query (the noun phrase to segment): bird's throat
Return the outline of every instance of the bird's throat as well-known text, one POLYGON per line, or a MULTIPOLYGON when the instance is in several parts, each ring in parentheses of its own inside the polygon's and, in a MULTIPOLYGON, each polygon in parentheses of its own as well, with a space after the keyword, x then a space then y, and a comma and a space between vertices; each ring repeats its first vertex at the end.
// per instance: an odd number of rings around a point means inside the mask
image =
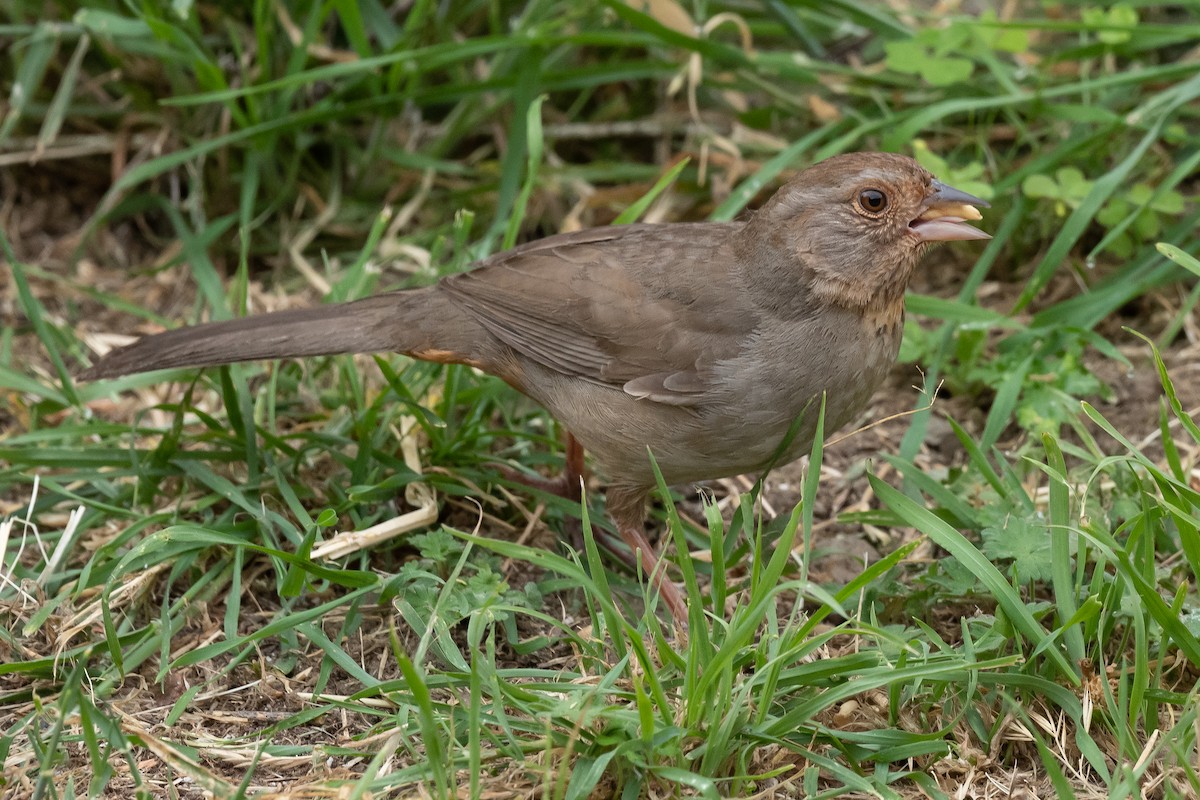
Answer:
POLYGON ((870 325, 890 328, 903 321, 905 292, 913 269, 912 264, 906 263, 885 270, 880 270, 870 276, 856 275, 849 278, 834 274, 822 275, 810 285, 810 291, 821 303, 836 306, 861 314, 870 325))

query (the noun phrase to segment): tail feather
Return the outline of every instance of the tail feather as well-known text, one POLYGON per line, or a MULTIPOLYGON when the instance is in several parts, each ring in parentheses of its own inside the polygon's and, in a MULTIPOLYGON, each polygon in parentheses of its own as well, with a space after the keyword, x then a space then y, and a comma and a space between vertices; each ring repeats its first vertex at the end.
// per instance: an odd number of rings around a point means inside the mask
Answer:
POLYGON ((421 332, 421 319, 437 319, 436 312, 429 308, 435 288, 384 294, 348 303, 277 312, 181 328, 146 337, 110 353, 78 376, 83 380, 94 380, 169 368, 213 366, 253 360, 389 351, 405 352, 421 346, 427 336, 421 332))

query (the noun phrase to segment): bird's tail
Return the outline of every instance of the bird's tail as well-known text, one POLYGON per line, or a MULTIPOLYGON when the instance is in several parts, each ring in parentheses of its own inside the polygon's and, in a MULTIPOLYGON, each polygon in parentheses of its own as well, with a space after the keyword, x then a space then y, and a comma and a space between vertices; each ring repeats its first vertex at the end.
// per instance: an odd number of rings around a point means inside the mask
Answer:
POLYGON ((426 345, 430 338, 426 329, 431 320, 446 327, 445 308, 441 314, 436 306, 448 303, 435 286, 425 289, 388 293, 348 303, 276 312, 176 329, 144 338, 110 353, 78 376, 83 380, 94 380, 169 368, 213 366, 253 360, 388 351, 408 352, 426 345))

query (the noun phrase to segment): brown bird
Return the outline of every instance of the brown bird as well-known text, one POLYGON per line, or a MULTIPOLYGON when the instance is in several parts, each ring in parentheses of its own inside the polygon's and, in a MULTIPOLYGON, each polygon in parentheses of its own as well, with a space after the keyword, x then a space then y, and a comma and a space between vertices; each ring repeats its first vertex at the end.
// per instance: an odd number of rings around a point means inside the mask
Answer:
MULTIPOLYGON (((608 480, 607 509, 618 531, 653 576, 675 618, 685 624, 688 613, 678 590, 664 575, 643 531, 646 499, 656 484, 648 449, 669 485, 753 472, 796 459, 812 446, 821 397, 826 396, 825 431, 843 426, 864 406, 893 363, 902 338, 905 288, 916 263, 932 242, 990 238, 964 221, 980 219, 981 199, 940 183, 914 160, 896 154, 858 153, 834 157, 808 168, 783 186, 764 206, 741 221, 627 225, 556 235, 498 253, 429 287, 389 293, 343 304, 287 311, 189 327, 153 335, 110 353, 80 376, 89 380, 173 367, 218 365, 249 360, 390 351, 429 361, 468 364, 495 375, 542 404, 587 448, 608 480)), ((577 493, 583 453, 569 440, 565 494, 577 493)))

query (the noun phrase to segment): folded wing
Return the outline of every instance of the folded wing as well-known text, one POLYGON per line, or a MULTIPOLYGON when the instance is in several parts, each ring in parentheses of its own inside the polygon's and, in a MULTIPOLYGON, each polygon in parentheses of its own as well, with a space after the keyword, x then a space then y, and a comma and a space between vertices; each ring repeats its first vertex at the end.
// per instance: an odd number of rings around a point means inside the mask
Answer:
POLYGON ((702 223, 678 226, 632 225, 596 229, 550 237, 493 257, 472 270, 446 278, 441 285, 451 298, 495 337, 522 356, 561 373, 620 388, 635 397, 673 405, 701 405, 712 388, 712 366, 737 354, 753 324, 743 317, 750 312, 738 298, 712 296, 713 279, 713 264, 730 263, 719 255, 734 228, 732 224, 702 223))

